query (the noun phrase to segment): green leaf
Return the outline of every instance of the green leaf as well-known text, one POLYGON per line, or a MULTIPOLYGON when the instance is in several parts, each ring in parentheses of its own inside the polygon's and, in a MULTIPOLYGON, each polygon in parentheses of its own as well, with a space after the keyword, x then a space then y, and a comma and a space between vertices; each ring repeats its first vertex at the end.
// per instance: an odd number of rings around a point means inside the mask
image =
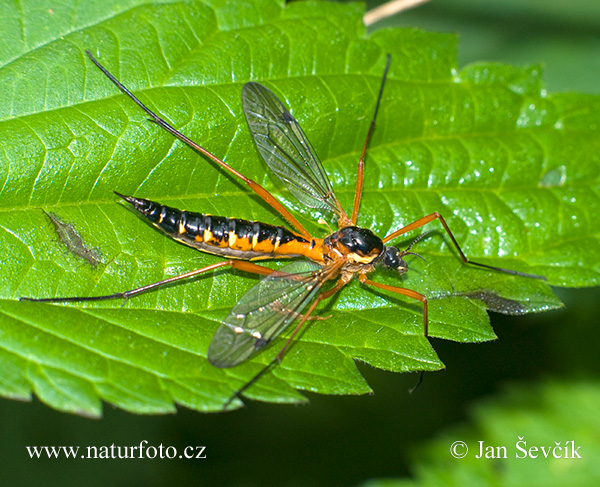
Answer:
MULTIPOLYGON (((281 340, 249 362, 227 371, 214 368, 205 360, 208 344, 219 323, 257 279, 241 272, 221 271, 142 295, 123 304, 119 301, 65 305, 18 302, 18 297, 94 296, 127 290, 220 261, 166 238, 119 203, 112 190, 199 212, 285 224, 284 220, 242 184, 147 120, 147 116, 102 75, 84 55, 87 48, 117 77, 162 117, 241 172, 281 197, 316 236, 324 237, 329 231, 274 180, 256 152, 242 114, 240 92, 246 80, 260 81, 276 92, 300 122, 320 156, 342 204, 349 210, 353 201, 356 166, 375 104, 387 52, 393 57, 375 133, 367 154, 365 188, 359 222, 382 236, 436 210, 442 213, 467 256, 483 263, 547 276, 551 285, 588 287, 599 283, 598 198, 600 98, 580 95, 544 95, 538 67, 523 69, 497 65, 475 65, 458 72, 455 65, 455 37, 412 30, 386 30, 367 37, 361 23, 361 6, 324 3, 261 1, 241 4, 215 1, 178 3, 105 2, 100 6, 67 6, 60 10, 26 3, 20 11, 7 11, 7 34, 0 47, 0 125, 0 229, 1 251, 0 394, 25 399, 33 392, 53 408, 99 416, 101 399, 132 412, 173 412, 175 402, 202 411, 218 411, 230 395, 271 360, 285 341, 281 340), (94 267, 64 246, 44 211, 51 212, 72 227, 88 248, 98 250, 102 261, 94 267)), ((361 394, 370 390, 354 364, 357 359, 391 371, 436 370, 443 367, 423 333, 422 303, 352 283, 316 311, 330 320, 312 322, 278 368, 247 391, 250 398, 279 402, 302 401, 297 389, 333 394, 361 394)), ((485 306, 522 314, 561 306, 545 282, 464 266, 439 223, 430 224, 437 231, 414 247, 425 260, 409 257, 410 272, 403 279, 380 269, 372 279, 413 289, 429 297, 430 336, 466 342, 494 339, 485 306)), ((397 242, 401 248, 419 234, 417 230, 397 242)))
POLYGON ((486 485, 539 485, 552 486, 575 485, 595 485, 600 479, 600 472, 594 459, 600 454, 600 423, 597 406, 600 400, 600 386, 597 381, 564 382, 550 381, 536 386, 512 385, 501 396, 477 403, 471 414, 471 423, 444 433, 436 440, 415 450, 414 480, 402 479, 371 480, 362 487, 395 487, 453 485, 473 486, 486 485), (455 447, 455 452, 466 455, 458 459, 451 456, 451 448, 458 440, 465 443, 455 447))

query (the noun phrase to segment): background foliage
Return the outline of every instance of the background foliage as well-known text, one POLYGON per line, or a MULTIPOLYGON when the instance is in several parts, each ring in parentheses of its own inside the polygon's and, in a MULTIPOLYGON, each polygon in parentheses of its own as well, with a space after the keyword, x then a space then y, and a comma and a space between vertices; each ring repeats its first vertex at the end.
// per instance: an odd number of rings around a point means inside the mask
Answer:
MULTIPOLYGON (((313 405, 309 408, 300 410, 298 409, 289 410, 275 415, 273 411, 268 413, 265 409, 252 409, 260 406, 253 406, 239 422, 233 421, 226 421, 220 418, 211 420, 211 425, 217 433, 214 437, 208 432, 205 437, 202 433, 192 435, 195 442, 202 441, 202 438, 206 438, 206 442, 216 453, 219 463, 213 463, 210 467, 202 466, 203 475, 210 476, 221 477, 225 471, 236 472, 240 472, 240 478, 249 479, 253 477, 252 473, 257 467, 263 476, 266 469, 263 462, 257 462, 255 457, 249 455, 241 457, 234 452, 243 451, 258 451, 265 452, 272 448, 277 449, 280 454, 287 449, 280 447, 282 439, 277 437, 275 432, 280 431, 288 431, 286 437, 291 438, 294 444, 299 444, 312 445, 314 440, 314 432, 318 424, 325 424, 330 423, 340 425, 335 434, 330 434, 331 440, 322 439, 319 446, 327 455, 323 454, 319 455, 318 451, 312 450, 306 446, 306 455, 307 463, 310 459, 315 469, 321 464, 325 467, 331 465, 331 455, 338 456, 339 460, 338 464, 348 465, 351 463, 361 463, 363 468, 358 476, 351 474, 350 471, 337 471, 332 474, 336 480, 348 478, 348 481, 356 480, 370 476, 381 475, 384 473, 402 473, 406 467, 403 467, 404 463, 395 461, 397 457, 402 458, 405 446, 397 442, 398 437, 402 437, 402 435, 394 435, 394 445, 397 445, 397 449, 392 450, 395 455, 393 459, 385 455, 381 455, 381 450, 375 445, 381 445, 386 434, 393 430, 398 432, 397 427, 404 431, 407 436, 412 441, 419 437, 426 437, 429 432, 446 423, 452 416, 454 407, 454 413, 460 415, 461 406, 467 397, 474 397, 484 391, 489 391, 493 390, 494 378, 521 377, 535 377, 538 370, 559 370, 558 364, 562 364, 567 365, 561 371, 589 370, 589 363, 586 362, 586 355, 582 354, 574 356, 573 351, 576 350, 586 349, 594 344, 593 333, 590 332, 591 336, 578 342, 572 328, 560 331, 565 335, 561 335, 562 341, 557 341, 557 336, 553 336, 547 337, 546 334, 533 332, 533 336, 531 335, 527 336, 522 329, 514 330, 514 337, 503 337, 502 345, 498 344, 481 345, 478 351, 468 351, 463 347, 461 347, 460 357, 464 357, 465 353, 471 360, 469 363, 465 357, 464 368, 460 368, 460 364, 453 363, 453 370, 443 374, 443 379, 438 376, 428 379, 427 383, 429 388, 427 395, 409 401, 404 392, 407 386, 398 387, 397 383, 395 384, 390 383, 385 385, 380 384, 381 376, 376 374, 373 378, 368 377, 370 383, 378 393, 380 402, 370 397, 353 399, 354 404, 359 404, 358 409, 351 410, 346 401, 337 405, 329 405, 326 407, 320 407, 324 398, 312 398, 313 405), (479 362, 473 358, 473 354, 477 355, 482 354, 481 350, 490 350, 490 346, 498 350, 498 347, 505 347, 511 351, 504 350, 504 355, 500 354, 498 361, 494 362, 493 356, 483 352, 485 359, 479 362), (420 411, 424 420, 426 420, 427 425, 412 419, 407 422, 405 418, 412 418, 416 411, 420 411), (356 426, 354 431, 350 432, 344 425, 352 424, 356 425, 355 419, 357 415, 363 419, 360 426, 356 426), (393 414, 389 408, 386 415, 385 408, 397 407, 401 404, 406 404, 407 409, 404 413, 398 410, 393 414), (345 442, 349 445, 356 444, 360 445, 361 451, 359 452, 343 447, 345 442), (253 424, 260 425, 260 429, 254 432, 248 432, 247 426, 253 424), (236 468, 228 468, 224 466, 228 456, 236 468), (367 419, 367 411, 375 412, 372 408, 376 408, 377 412, 372 419, 367 419), (353 454, 357 454, 357 458, 361 458, 361 462, 351 462, 350 459, 353 454), (389 418, 394 417, 404 421, 389 423, 389 418), (505 357, 515 355, 515 360, 507 362, 505 357), (544 360, 545 357, 552 360, 552 366, 549 366, 544 360), (381 418, 388 418, 387 422, 383 423, 376 421, 381 418), (377 437, 377 432, 381 432, 382 436, 377 440, 373 440, 377 437), (579 347, 572 345, 573 340, 581 346, 579 347), (555 343, 561 343, 560 347, 551 345, 555 343), (239 432, 246 431, 247 433, 242 436, 239 432), (301 428, 305 420, 306 422, 305 428, 301 428), (291 419, 286 420, 285 416, 291 416, 291 419), (444 413, 440 413, 440 409, 445 409, 444 413), (267 417, 268 419, 265 430, 265 423, 267 417), (463 387, 467 383, 469 388, 463 387), (475 371, 482 375, 476 375, 475 371), (456 382, 452 379, 456 376, 456 382), (373 445, 369 441, 374 441, 373 445), (461 389, 464 391, 461 395, 461 389), (445 384, 440 383, 442 380, 445 384), (524 346, 521 350, 520 346, 524 346)), ((137 117, 137 123, 127 126, 127 130, 133 130, 132 139, 122 145, 114 144, 111 146, 110 141, 103 141, 109 143, 101 145, 107 150, 111 152, 105 153, 104 158, 113 159, 135 157, 145 161, 149 158, 154 161, 163 159, 168 152, 169 160, 174 162, 183 161, 185 157, 182 153, 178 153, 167 138, 155 140, 151 140, 150 133, 152 127, 148 128, 143 116, 133 115, 137 117), (154 146, 147 145, 149 140, 154 146)), ((134 420, 137 426, 135 426, 136 432, 132 434, 131 430, 121 428, 118 434, 113 429, 112 436, 104 436, 100 430, 102 427, 98 428, 94 425, 79 423, 75 419, 73 424, 77 424, 81 426, 80 434, 82 439, 86 437, 88 442, 99 442, 121 442, 121 444, 133 444, 132 435, 137 437, 147 433, 152 435, 152 430, 156 431, 155 438, 159 438, 166 443, 167 439, 172 436, 161 432, 162 428, 158 423, 152 423, 144 422, 140 417, 134 420)), ((353 149, 348 152, 348 160, 356 161, 356 157, 355 153, 358 149, 361 143, 360 128, 356 128, 352 122, 352 116, 355 116, 354 122, 357 123, 356 117, 365 113, 370 113, 370 109, 366 107, 361 107, 358 103, 366 103, 358 98, 350 103, 345 98, 343 106, 347 106, 353 113, 338 114, 334 104, 334 110, 324 110, 328 115, 320 122, 322 127, 336 126, 340 127, 340 134, 349 134, 353 149), (347 125, 341 124, 341 120, 348 121, 347 125), (337 117, 333 119, 330 117, 337 117)), ((151 277, 148 273, 149 269, 164 267, 165 260, 154 261, 151 259, 156 259, 156 249, 164 244, 166 250, 162 250, 162 255, 167 255, 173 265, 170 270, 176 272, 179 265, 183 265, 191 259, 197 259, 197 256, 183 258, 169 254, 168 243, 160 243, 167 239, 156 239, 156 242, 152 242, 152 251, 142 255, 140 259, 144 264, 149 264, 147 267, 133 261, 126 262, 118 268, 121 272, 132 268, 130 264, 138 264, 133 266, 136 276, 122 276, 123 282, 127 282, 135 277, 137 279, 143 276, 151 277)), ((195 122, 190 124, 194 131, 201 131, 203 127, 208 127, 208 134, 204 136, 211 140, 221 141, 228 149, 229 140, 233 139, 236 145, 239 140, 235 127, 244 127, 241 123, 235 126, 228 127, 228 121, 230 114, 228 109, 220 112, 227 115, 220 115, 214 112, 210 114, 210 118, 213 120, 212 124, 203 122, 196 125, 195 122)), ((130 236, 132 232, 131 226, 123 226, 125 235, 116 235, 109 232, 104 233, 102 229, 107 218, 107 213, 109 206, 116 206, 113 201, 103 201, 100 197, 100 203, 105 205, 96 217, 96 220, 93 219, 89 220, 91 211, 86 214, 86 219, 91 221, 89 233, 86 230, 86 237, 91 238, 92 234, 97 236, 98 240, 92 240, 91 243, 95 245, 112 240, 117 245, 121 245, 125 240, 125 236, 130 236)), ((149 180, 144 179, 145 189, 150 189, 153 191, 166 191, 165 196, 176 194, 182 191, 190 190, 181 186, 182 184, 192 180, 191 173, 184 179, 175 178, 174 175, 170 175, 166 169, 161 172, 161 167, 154 162, 151 163, 156 165, 156 176, 153 171, 149 180), (165 188, 161 189, 158 184, 153 187, 152 182, 152 177, 156 177, 156 181, 164 182, 166 177, 168 183, 165 188), (172 181, 167 179, 171 177, 172 181)), ((292 93, 294 93, 293 86, 289 88, 290 98, 290 104, 294 109, 298 107, 303 110, 307 120, 316 120, 315 125, 315 132, 311 132, 307 127, 307 131, 313 142, 318 147, 326 147, 331 134, 325 131, 319 136, 319 110, 310 111, 310 107, 315 105, 319 108, 319 100, 310 99, 304 102, 302 98, 293 99, 292 93)), ((121 134, 119 131, 124 123, 124 118, 115 117, 115 113, 124 112, 134 114, 135 109, 129 109, 126 105, 119 103, 110 117, 102 115, 103 109, 93 113, 94 117, 105 117, 101 119, 102 125, 111 136, 118 139, 121 134)), ((107 192, 110 188, 99 188, 94 179, 94 184, 88 184, 87 187, 88 192, 77 194, 77 191, 71 191, 64 194, 60 193, 58 198, 65 198, 68 202, 69 196, 74 194, 72 202, 73 206, 72 211, 76 212, 82 210, 75 209, 81 207, 81 201, 86 198, 90 199, 94 202, 94 197, 98 199, 98 196, 94 196, 94 192, 107 192)), ((585 263, 594 261, 593 246, 590 246, 591 253, 580 254, 572 255, 568 252, 562 252, 562 258, 572 258, 575 268, 581 271, 588 269, 594 269, 585 263)), ((185 411, 180 411, 177 421, 188 421, 188 426, 185 431, 192 431, 199 432, 207 431, 208 424, 185 411)), ((67 427, 65 433, 58 433, 59 428, 65 424, 61 421, 54 421, 48 433, 48 444, 56 444, 63 435, 65 439, 64 443, 72 442, 73 435, 67 432, 71 430, 67 427)), ((273 468, 267 468, 267 475, 279 476, 278 472, 290 471, 292 466, 301 461, 297 456, 290 456, 286 462, 284 454, 278 463, 281 469, 273 468)), ((102 160, 102 154, 92 154, 87 147, 81 147, 75 144, 68 149, 75 153, 75 160, 79 156, 80 158, 94 160, 102 160)), ((348 179, 348 174, 344 173, 344 167, 343 161, 334 161, 333 172, 338 177, 334 177, 334 185, 338 186, 348 179)), ((545 121, 552 120, 552 113, 548 114, 547 107, 543 107, 539 112, 536 108, 533 112, 533 117, 527 120, 534 125, 539 122, 543 125, 545 121)), ((457 356, 456 349, 453 349, 451 344, 440 341, 436 341, 435 346, 436 350, 440 353, 446 362, 448 356, 457 356)), ((482 244, 481 239, 485 237, 476 236, 468 238, 474 239, 467 244, 468 251, 475 253, 471 255, 479 255, 486 246, 482 244)), ((100 168, 103 174, 108 174, 107 181, 111 181, 111 174, 115 181, 122 180, 128 183, 128 179, 121 175, 117 169, 109 166, 108 168, 100 168)), ((589 275, 579 275, 576 273, 575 277, 569 275, 560 277, 564 281, 555 283, 566 283, 565 279, 580 279, 579 285, 584 283, 593 284, 594 272, 589 275), (585 282, 581 279, 589 279, 585 282)), ((249 171, 251 176, 258 178, 257 174, 260 175, 263 171, 258 165, 253 169, 249 161, 240 161, 240 167, 244 170, 249 171)), ((148 329, 149 325, 146 321, 144 315, 140 315, 136 320, 133 312, 128 318, 130 322, 135 321, 135 325, 141 329, 148 329)), ((19 420, 24 413, 19 410, 15 410, 13 405, 6 405, 9 410, 9 416, 16 419, 15 425, 24 422, 19 420)), ((187 471, 192 472, 199 467, 196 465, 188 465, 183 468, 181 464, 171 467, 177 470, 177 474, 185 476, 187 471)), ((61 100, 55 100, 50 96, 45 99, 45 107, 56 108, 69 101, 61 100)), ((10 202, 12 205, 19 204, 19 201, 27 201, 27 194, 23 194, 24 192, 15 191, 10 202)), ((90 18, 87 18, 85 13, 81 11, 80 15, 72 16, 71 19, 75 18, 79 26, 83 26, 90 22, 90 18)), ((579 100, 586 100, 580 104, 589 110, 589 104, 595 99, 578 97, 574 98, 564 97, 566 98, 557 97, 570 102, 574 99, 579 100)), ((134 235, 140 235, 140 232, 144 232, 143 235, 149 238, 155 238, 150 236, 151 232, 145 232, 146 228, 141 224, 135 223, 134 235)), ((435 259, 437 251, 440 247, 440 241, 435 244, 428 244, 426 249, 432 253, 432 257, 427 260, 435 259)), ((194 335, 197 333, 196 322, 187 324, 178 319, 181 325, 178 329, 178 333, 187 326, 192 330, 194 335)), ((131 225, 131 216, 117 207, 113 214, 108 215, 110 222, 121 217, 116 216, 119 210, 128 217, 128 225, 131 225)), ((264 215, 266 210, 255 205, 256 206, 249 206, 249 214, 264 215)), ((176 82, 193 82, 197 80, 197 76, 188 76, 184 72, 176 82)), ((57 86, 56 93, 69 93, 71 92, 58 82, 56 82, 61 80, 53 80, 52 86, 57 86)), ((380 70, 380 66, 372 68, 373 73, 377 73, 372 76, 371 84, 376 88, 380 70)), ((374 139, 375 151, 377 150, 377 144, 383 144, 386 139, 385 129, 380 131, 379 140, 374 139)), ((121 413, 112 411, 108 411, 109 416, 107 425, 121 417, 121 413)), ((148 475, 151 479, 155 469, 161 469, 155 464, 150 464, 148 469, 145 469, 144 475, 148 475)), ((182 294, 176 302, 178 306, 184 305, 188 305, 189 296, 182 294)), ((593 211, 585 216, 587 216, 586 224, 583 228, 593 228, 593 211)), ((380 225, 380 228, 387 228, 383 225, 391 225, 391 222, 382 222, 377 220, 364 222, 368 224, 380 225)), ((212 107, 224 95, 221 93, 218 98, 209 99, 206 105, 212 107)), ((48 282, 56 288, 61 279, 64 283, 69 282, 64 277, 58 276, 53 285, 51 281, 44 281, 48 282)), ((225 186, 232 182, 220 179, 214 183, 216 193, 220 183, 225 186)), ((31 436, 32 441, 22 444, 39 443, 44 441, 35 434, 31 436)), ((16 52, 10 52, 10 47, 6 47, 9 54, 7 60, 11 61, 20 54, 16 52)), ((502 245, 510 245, 510 239, 502 240, 492 243, 502 248, 502 245)), ((36 222, 29 222, 25 223, 21 219, 24 234, 24 229, 34 227, 36 222)), ((63 255, 63 251, 59 247, 54 249, 57 259, 61 254, 67 262, 69 259, 63 255)), ((327 160, 330 153, 327 148, 319 151, 322 157, 327 160)), ((523 89, 527 89, 523 84, 524 77, 518 77, 516 85, 523 89)), ((409 378, 396 378, 395 381, 402 381, 409 385, 415 379, 409 378)), ((524 76, 529 76, 532 71, 524 70, 522 71, 514 70, 508 73, 524 73, 524 76)), ((165 105, 169 105, 168 101, 165 97, 165 92, 159 92, 158 99, 164 99, 165 105)), ((172 295, 169 295, 169 301, 165 297, 164 302, 158 304, 162 305, 166 302, 167 306, 171 306, 172 300, 172 295)), ((392 106, 388 109, 390 114, 398 113, 400 109, 392 106)), ((232 88, 229 96, 231 100, 235 100, 238 95, 234 94, 236 90, 232 88)), ((397 204, 403 213, 406 209, 406 202, 401 202, 397 204)), ((49 181, 56 186, 65 186, 64 181, 49 181)), ((561 181, 560 173, 555 180, 551 176, 555 173, 550 173, 550 181, 561 181)), ((42 89, 34 83, 30 83, 29 89, 42 89)), ((18 296, 17 292, 23 292, 17 289, 11 289, 12 293, 10 296, 18 296)), ((472 73, 481 72, 480 67, 473 70, 463 72, 465 73, 472 73)), ((590 176, 586 178, 579 176, 588 183, 595 180, 590 176)), ((13 426, 6 429, 13 434, 18 434, 13 426)), ((499 321, 501 328, 503 324, 510 330, 510 325, 503 321, 499 321)), ((39 269, 40 274, 48 275, 47 269, 39 269)), ((137 45, 140 39, 131 40, 130 44, 137 45)), ((398 186, 405 186, 406 179, 400 181, 398 186)), ((121 77, 127 78, 127 73, 116 73, 121 77)), ((108 93, 110 88, 103 85, 104 93, 108 93)), ((545 237, 548 241, 554 237, 546 233, 545 237)), ((36 80, 36 71, 32 70, 33 75, 31 78, 36 80)), ((568 234, 570 230, 565 227, 563 235, 568 234)), ((196 113, 193 113, 189 120, 195 120, 196 113)), ((365 371, 369 376, 372 375, 372 371, 366 369, 365 371)), ((27 141, 27 138, 20 137, 19 142, 27 141)), ((374 200, 370 204, 373 208, 378 200, 374 200)), ((410 218, 415 215, 408 214, 401 217, 410 218)), ((78 321, 76 316, 71 319, 74 324, 78 321)), ((595 129, 593 124, 588 124, 587 128, 595 129)), ((579 155, 578 151, 572 151, 576 158, 579 155)), ((62 379, 62 377, 56 377, 51 378, 56 381, 62 379)), ((73 178, 73 189, 78 186, 73 178)), ((89 206, 100 206, 98 201, 89 206)), ((35 286, 36 293, 40 291, 40 286, 35 286)), ((393 121, 392 115, 388 115, 388 121, 393 121)), ((58 163, 61 159, 57 154, 57 158, 54 162, 58 163)), ((342 192, 341 198, 350 198, 342 192)), ((266 185, 272 184, 272 181, 265 180, 266 185)), ((399 104, 406 105, 406 100, 402 100, 399 104)), ((36 201, 36 204, 49 203, 42 201, 36 201)), ((593 171, 595 166, 585 166, 593 171)), ((151 53, 147 56, 154 58, 155 53, 151 53)), ((180 340, 184 343, 187 340, 185 336, 180 340)), ((339 143, 345 143, 348 142, 342 138, 339 143)), ((138 306, 144 308, 143 300, 138 306)), ((418 310, 415 310, 413 318, 417 316, 418 310)), ((540 59, 531 59, 530 62, 536 62, 540 59)), ((547 231, 547 226, 544 226, 541 231, 547 231)), ((156 302, 151 302, 150 306, 156 306, 156 302)), ((43 11, 39 11, 39 16, 46 13, 43 11)), ((43 31, 36 34, 43 37, 43 31)), ((325 99, 322 104, 327 105, 327 99, 325 99)), ((33 112, 37 107, 29 107, 33 112)), ((31 146, 24 143, 23 146, 27 148, 31 146)), ((33 369, 31 377, 36 377, 33 369)), ((532 93, 535 92, 535 84, 532 88, 532 93)), ((137 353, 132 353, 132 356, 138 357, 137 353)), ((85 60, 81 57, 81 66, 85 60)), ((81 174, 80 171, 75 171, 74 174, 81 174)), ((461 215, 461 220, 465 218, 465 214, 461 215)), ((514 250, 509 247, 508 250, 509 253, 514 250)), ((194 260, 194 264, 198 264, 199 260, 194 260)), ((580 321, 581 324, 582 328, 585 321, 580 321)), ((47 377, 41 377, 42 381, 48 378, 47 377)), ((224 52, 231 52, 224 48, 223 48, 224 52)), ((13 64, 9 63, 9 68, 12 68, 13 64)), ((230 190, 230 194, 236 194, 235 192, 230 190)), ((314 478, 312 474, 306 478, 314 478)), ((74 466, 75 470, 82 467, 74 466)), ((70 66, 65 61, 64 66, 70 66)), ((159 82, 164 82, 159 76, 159 82)), ((226 194, 225 189, 220 194, 226 194)), ((186 200, 182 203, 185 203, 193 200, 186 200)), ((370 203, 366 201, 367 209, 370 203)), ((37 224, 42 224, 42 218, 37 224)), ((327 476, 323 476, 324 481, 326 481, 327 476)), ((89 168, 90 171, 99 169, 89 168)), ((416 212, 415 206, 411 211, 416 212)), ((152 79, 150 72, 148 79, 152 79)), ((384 115, 383 119, 385 124, 386 118, 384 115)), ((43 417, 40 417, 40 421, 44 421, 43 417)), ((172 439, 176 443, 180 440, 172 439)), ((62 206, 66 207, 70 205, 63 204, 62 206)), ((240 102, 231 101, 232 104, 240 102)), ((239 141, 240 147, 244 145, 239 141)), ((412 184, 419 184, 418 177, 417 182, 412 184)), ((207 68, 207 73, 212 71, 207 68)), ((212 72, 220 73, 213 69, 212 72)), ((517 242, 522 241, 517 237, 517 242)), ((260 458, 265 458, 263 453, 260 458)), ((6 118, 11 119, 10 114, 6 118)), ((45 194, 41 190, 39 194, 45 194)), ((372 213, 364 211, 368 215, 372 213)), ((381 171, 382 175, 387 172, 381 171)), ((391 212, 395 211, 392 206, 391 212)), ((351 291, 350 297, 354 296, 351 291)), ((105 320, 106 313, 102 318, 105 320)), ((305 121, 303 125, 308 126, 305 121)), ((45 224, 47 227, 48 223, 46 220, 45 224)), ((113 256, 107 255, 109 259, 113 256)), ((164 428, 168 427, 166 422, 164 428)), ((129 422, 132 419, 124 420, 129 422)), ((9 46, 9 41, 5 44, 9 46)), ((139 51, 144 51, 141 47, 139 51)), ((339 108, 343 105, 339 103, 339 108)), ((563 246, 559 246, 558 251, 563 246)), ((483 253, 481 257, 486 257, 483 253)), ((219 83, 218 78, 215 82, 219 83)), ((203 200, 202 204, 207 203, 203 200)), ((587 309, 584 305, 583 310, 587 309)), ((185 108, 186 104, 181 106, 185 108)), ((572 301, 567 304, 573 304, 572 301)), ((91 405, 97 408, 97 405, 91 405)), ((24 433, 18 433, 20 436, 24 433)), ((139 184, 135 185, 136 189, 139 184)), ((104 15, 108 15, 105 11, 104 15)), ((181 111, 185 114, 185 110, 181 111)), ((205 140, 201 137, 201 141, 205 140)), ((24 151, 26 155, 29 153, 24 151)), ((415 173, 417 177, 419 173, 415 173)), ((377 181, 376 177, 373 181, 377 181)), ((425 184, 424 180, 421 184, 425 184)), ((396 213, 400 213, 399 209, 396 213)), ((14 272, 18 272, 17 268, 14 272)), ((135 83, 133 87, 136 88, 135 83)), ((543 265, 543 263, 537 265, 543 265)))

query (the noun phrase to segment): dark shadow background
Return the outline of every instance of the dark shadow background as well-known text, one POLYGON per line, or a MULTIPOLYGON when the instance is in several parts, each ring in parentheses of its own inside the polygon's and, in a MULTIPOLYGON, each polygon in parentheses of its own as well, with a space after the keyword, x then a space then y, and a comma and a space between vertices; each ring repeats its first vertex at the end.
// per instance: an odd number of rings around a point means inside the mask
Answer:
MULTIPOLYGON (((566 309, 527 317, 491 316, 498 341, 482 344, 459 344, 432 339, 433 346, 448 369, 426 375, 423 385, 411 396, 406 391, 416 383, 417 374, 392 374, 364 366, 360 367, 376 394, 362 397, 330 397, 311 395, 308 406, 278 406, 252 402, 243 410, 225 414, 206 415, 183 409, 173 416, 137 416, 106 406, 104 419, 96 421, 56 412, 34 399, 31 404, 0 399, 0 462, 3 485, 40 484, 46 486, 162 485, 167 484, 250 486, 274 485, 291 486, 352 485, 373 477, 393 477, 410 475, 409 453, 418 443, 436 437, 441 430, 468 420, 468 408, 475 400, 496 393, 509 381, 536 383, 547 377, 576 378, 598 378, 600 339, 600 294, 597 289, 556 291, 566 304, 566 309), (206 460, 69 460, 29 459, 26 445, 82 446, 137 445, 144 439, 151 446, 206 446, 206 460)), ((600 3, 594 8, 590 0, 540 2, 533 0, 490 2, 471 0, 435 0, 431 4, 382 23, 386 25, 419 26, 426 29, 459 32, 459 66, 475 60, 492 60, 522 64, 545 63, 549 90, 600 93, 600 3)))

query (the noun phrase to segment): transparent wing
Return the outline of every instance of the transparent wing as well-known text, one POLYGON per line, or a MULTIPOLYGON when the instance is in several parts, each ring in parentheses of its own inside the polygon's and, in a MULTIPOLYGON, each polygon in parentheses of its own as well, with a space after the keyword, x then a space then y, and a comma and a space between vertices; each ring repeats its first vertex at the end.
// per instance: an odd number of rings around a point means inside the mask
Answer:
POLYGON ((309 261, 298 261, 285 266, 278 271, 264 278, 247 292, 234 307, 215 334, 209 346, 208 357, 211 364, 221 368, 232 367, 239 364, 264 348, 293 322, 313 299, 322 285, 327 279, 327 269, 309 261))
POLYGON ((314 150, 298 123, 279 99, 268 89, 262 85, 254 82, 249 82, 242 89, 242 99, 245 115, 256 145, 262 157, 270 168, 282 181, 289 190, 306 206, 323 210, 330 210, 340 216, 340 206, 326 173, 314 150))

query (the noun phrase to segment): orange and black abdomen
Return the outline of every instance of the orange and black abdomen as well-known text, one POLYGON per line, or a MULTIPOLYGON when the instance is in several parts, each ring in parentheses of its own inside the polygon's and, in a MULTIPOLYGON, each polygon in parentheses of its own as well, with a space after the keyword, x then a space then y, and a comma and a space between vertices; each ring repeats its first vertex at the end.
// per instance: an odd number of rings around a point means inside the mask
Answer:
POLYGON ((284 227, 267 224, 261 222, 215 216, 175 209, 149 200, 116 194, 132 205, 135 210, 174 239, 199 250, 229 258, 255 260, 282 257, 305 256, 322 263, 322 242, 319 238, 310 241, 284 227))

